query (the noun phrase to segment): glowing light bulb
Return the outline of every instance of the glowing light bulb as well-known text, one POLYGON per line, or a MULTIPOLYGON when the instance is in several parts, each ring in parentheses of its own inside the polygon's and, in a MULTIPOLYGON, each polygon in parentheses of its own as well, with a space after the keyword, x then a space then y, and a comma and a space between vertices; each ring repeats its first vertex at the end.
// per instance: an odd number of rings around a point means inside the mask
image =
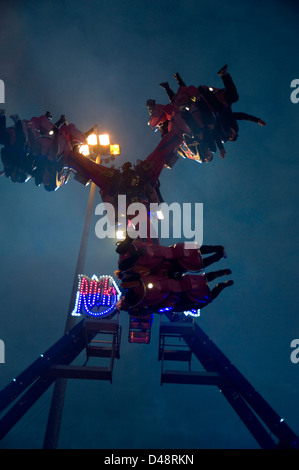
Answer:
POLYGON ((93 145, 97 145, 98 141, 97 139, 97 135, 95 134, 91 134, 87 137, 87 141, 88 145, 93 146, 93 145))
POLYGON ((149 289, 153 288, 153 284, 151 283, 149 283, 148 286, 149 289))
POLYGON ((99 141, 100 145, 105 146, 110 145, 110 139, 108 134, 101 134, 103 135, 99 135, 99 141))
POLYGON ((110 147, 110 154, 113 155, 120 155, 120 146, 117 144, 111 144, 110 147))
POLYGON ((79 153, 85 156, 89 156, 90 152, 89 151, 89 145, 81 145, 79 148, 79 153))
POLYGON ((120 230, 117 230, 116 233, 116 238, 119 240, 124 240, 125 238, 124 231, 120 230))

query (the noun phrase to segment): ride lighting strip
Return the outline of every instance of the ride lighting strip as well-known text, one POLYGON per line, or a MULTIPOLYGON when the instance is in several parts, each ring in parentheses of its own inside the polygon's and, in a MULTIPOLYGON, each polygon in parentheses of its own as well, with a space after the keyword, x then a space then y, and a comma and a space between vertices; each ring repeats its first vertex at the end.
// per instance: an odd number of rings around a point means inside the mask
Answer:
POLYGON ((78 289, 76 294, 75 307, 71 314, 73 316, 87 315, 97 317, 106 315, 116 308, 115 306, 121 296, 121 292, 114 280, 112 276, 106 275, 101 275, 99 278, 94 275, 90 278, 82 274, 78 276, 79 278, 78 289))
MULTIPOLYGON (((190 310, 181 312, 186 316, 200 317, 200 309, 192 309, 190 310)), ((167 307, 159 309, 159 313, 164 313, 169 312, 173 310, 173 307, 167 307)))

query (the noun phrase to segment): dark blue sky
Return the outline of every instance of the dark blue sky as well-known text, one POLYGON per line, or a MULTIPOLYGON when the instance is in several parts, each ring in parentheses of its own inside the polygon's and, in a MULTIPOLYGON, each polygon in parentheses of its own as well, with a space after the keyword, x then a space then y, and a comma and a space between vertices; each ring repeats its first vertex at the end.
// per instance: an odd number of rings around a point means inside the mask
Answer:
MULTIPOLYGON (((181 159, 171 171, 165 170, 161 178, 161 192, 166 202, 204 202, 204 244, 224 244, 229 258, 219 264, 232 269, 235 284, 203 311, 198 323, 261 394, 298 434, 299 416, 298 393, 299 364, 290 362, 290 342, 299 336, 298 307, 298 148, 299 106, 290 101, 290 82, 298 76, 298 8, 293 1, 232 1, 182 0, 113 2, 92 0, 75 2, 0 2, 0 34, 1 60, 0 77, 6 84, 5 106, 8 115, 15 113, 27 119, 50 110, 55 118, 64 114, 84 132, 96 122, 122 146, 121 162, 147 157, 161 139, 147 127, 147 98, 167 102, 165 94, 158 84, 168 80, 175 89, 173 73, 179 71, 188 84, 222 85, 216 71, 226 63, 238 87, 240 98, 234 109, 261 117, 268 125, 264 128, 248 122, 241 123, 239 140, 227 146, 227 159, 221 160, 218 153, 210 164, 202 165, 181 159)), ((256 443, 217 389, 160 384, 160 364, 157 359, 159 318, 155 317, 151 345, 132 345, 127 342, 128 318, 124 312, 120 317, 123 328, 120 360, 115 363, 113 383, 69 381, 59 444, 60 448, 172 448, 176 449, 257 448, 256 443)), ((89 190, 73 180, 57 192, 49 193, 32 182, 17 185, 2 176, 0 183, 1 205, 0 295, 1 299, 0 336, 6 346, 6 364, 0 364, 0 385, 1 389, 63 334, 89 190)), ((47 393, 0 444, 1 448, 38 448, 42 446, 51 394, 47 393)), ((94 215, 87 256, 85 274, 112 274, 116 266, 113 240, 97 240, 94 231, 96 219, 94 215)))

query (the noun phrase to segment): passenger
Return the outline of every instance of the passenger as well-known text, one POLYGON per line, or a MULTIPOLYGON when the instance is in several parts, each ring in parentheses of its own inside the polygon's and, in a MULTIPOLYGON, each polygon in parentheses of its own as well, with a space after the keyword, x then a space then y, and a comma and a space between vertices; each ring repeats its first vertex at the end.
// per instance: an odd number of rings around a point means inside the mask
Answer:
POLYGON ((213 157, 212 153, 216 151, 216 144, 211 130, 214 129, 216 118, 207 104, 199 95, 199 90, 194 86, 187 86, 178 73, 175 73, 174 76, 179 84, 179 88, 176 93, 172 90, 167 82, 163 82, 159 85, 165 89, 170 101, 173 106, 173 112, 169 120, 168 130, 175 127, 181 130, 185 135, 185 140, 188 147, 192 152, 192 148, 196 147, 201 157, 201 161, 210 161, 213 157))
POLYGON ((166 247, 152 243, 146 243, 142 241, 131 239, 131 244, 129 241, 123 242, 123 250, 118 246, 117 252, 121 253, 119 259, 119 270, 124 271, 131 269, 138 272, 143 271, 153 272, 156 267, 165 262, 171 263, 172 267, 172 272, 178 272, 183 273, 189 271, 197 272, 203 269, 218 261, 222 258, 226 256, 223 246, 216 245, 216 246, 203 245, 199 248, 185 248, 184 243, 178 243, 173 246, 166 247), (210 256, 203 258, 201 257, 209 253, 210 256))
POLYGON ((119 262, 119 268, 115 273, 122 282, 122 287, 127 290, 121 307, 128 310, 132 307, 143 310, 148 308, 152 311, 170 307, 177 311, 183 311, 193 308, 201 308, 216 298, 225 287, 232 285, 232 281, 219 284, 211 290, 207 284, 220 276, 231 274, 231 270, 221 270, 210 273, 204 273, 205 268, 218 261, 226 256, 223 246, 219 245, 212 246, 204 245, 199 249, 195 248, 186 249, 183 243, 179 243, 173 246, 167 247, 138 240, 131 240, 127 239, 120 243, 121 250, 115 250, 120 253, 119 262), (185 274, 189 272, 202 272, 200 275, 185 274), (205 258, 201 255, 210 255, 205 258))
POLYGON ((19 151, 23 151, 26 141, 26 135, 25 135, 22 122, 17 114, 10 116, 14 123, 14 126, 7 128, 6 125, 6 115, 5 110, 0 110, 0 144, 10 149, 14 149, 19 151))
POLYGON ((122 280, 121 288, 125 289, 125 293, 118 304, 118 309, 130 312, 140 311, 151 312, 157 312, 166 308, 172 309, 176 312, 181 312, 193 309, 202 309, 217 298, 220 293, 227 287, 233 285, 233 281, 231 280, 217 284, 214 288, 210 288, 209 283, 218 277, 231 274, 230 269, 226 269, 206 274, 194 275, 186 275, 179 279, 171 279, 164 276, 139 275, 139 279, 135 272, 131 278, 129 274, 125 273, 124 277, 120 276, 122 280))
POLYGON ((226 64, 218 73, 224 84, 224 88, 219 89, 219 88, 204 86, 199 86, 198 88, 200 95, 207 103, 210 107, 212 112, 217 113, 217 123, 215 127, 215 139, 220 143, 237 140, 239 131, 238 120, 248 120, 259 124, 265 127, 266 123, 260 119, 245 113, 233 112, 231 106, 239 100, 239 97, 236 86, 231 76, 227 71, 228 67, 226 64))
POLYGON ((4 146, 1 150, 1 157, 3 168, 2 174, 9 178, 14 182, 25 183, 30 177, 30 172, 32 169, 32 160, 28 154, 26 146, 26 136, 24 130, 24 125, 17 114, 10 116, 14 123, 14 125, 10 127, 6 127, 6 115, 5 110, 0 110, 0 144, 4 146))

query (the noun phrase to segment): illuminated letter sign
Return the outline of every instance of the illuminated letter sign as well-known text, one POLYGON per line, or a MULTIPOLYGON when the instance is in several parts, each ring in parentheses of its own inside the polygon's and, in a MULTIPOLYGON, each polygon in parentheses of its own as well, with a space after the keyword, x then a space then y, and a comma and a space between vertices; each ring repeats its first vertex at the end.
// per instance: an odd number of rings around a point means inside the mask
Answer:
POLYGON ((115 306, 121 295, 121 293, 117 285, 112 277, 107 275, 103 275, 98 278, 94 275, 90 278, 84 275, 79 275, 79 280, 76 298, 75 307, 72 313, 73 316, 87 315, 92 316, 100 317, 108 314, 114 310, 115 306))

